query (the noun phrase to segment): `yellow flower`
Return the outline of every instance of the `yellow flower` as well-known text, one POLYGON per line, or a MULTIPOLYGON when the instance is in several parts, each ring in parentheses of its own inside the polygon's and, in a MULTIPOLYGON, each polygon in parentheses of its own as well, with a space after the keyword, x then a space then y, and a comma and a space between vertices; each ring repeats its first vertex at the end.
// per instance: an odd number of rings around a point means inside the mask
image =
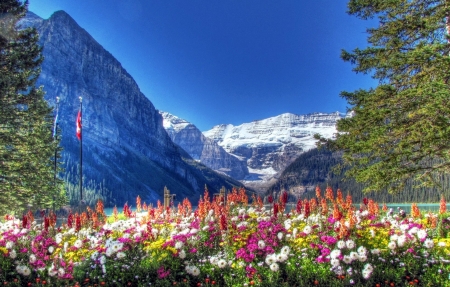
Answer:
POLYGON ((157 240, 152 242, 147 242, 149 241, 144 242, 145 248, 144 246, 144 250, 148 252, 156 250, 161 250, 162 248, 162 246, 165 242, 166 241, 162 238, 161 238, 157 240))
POLYGON ((435 239, 433 240, 435 244, 435 245, 438 249, 438 251, 440 251, 449 256, 450 254, 450 238, 441 238, 439 239, 435 239))
POLYGON ((5 255, 9 252, 8 251, 5 247, 0 247, 0 251, 5 255))
POLYGON ((173 253, 171 254, 176 254, 178 252, 176 248, 169 246, 167 246, 166 249, 167 250, 171 252, 173 253))

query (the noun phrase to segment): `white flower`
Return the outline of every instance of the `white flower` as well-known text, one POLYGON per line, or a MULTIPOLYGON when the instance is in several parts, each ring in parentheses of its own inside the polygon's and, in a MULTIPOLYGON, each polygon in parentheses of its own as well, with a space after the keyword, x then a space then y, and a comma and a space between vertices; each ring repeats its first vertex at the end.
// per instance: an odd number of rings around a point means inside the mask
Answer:
POLYGON ((408 231, 409 225, 407 224, 401 224, 400 227, 400 228, 404 233, 407 229, 408 231))
POLYGON ((284 221, 284 226, 286 230, 290 229, 292 222, 292 220, 288 219, 284 221))
POLYGON ((6 249, 12 249, 14 246, 14 242, 10 241, 7 241, 5 245, 6 249))
POLYGON ((200 269, 198 267, 194 266, 192 266, 191 269, 191 275, 196 276, 198 276, 200 273, 200 269))
POLYGON ((363 254, 365 255, 367 253, 367 249, 363 246, 360 246, 357 250, 360 255, 363 254))
MULTIPOLYGON (((418 233, 419 229, 419 228, 415 226, 411 228, 408 232, 410 235, 413 235, 418 233)), ((423 231, 426 233, 426 232, 424 229, 423 231)))
POLYGON ((275 263, 270 264, 270 268, 273 272, 277 272, 279 270, 279 266, 278 264, 274 262, 275 263))
POLYGON ((181 259, 184 259, 186 256, 186 252, 183 250, 181 250, 178 254, 181 259))
POLYGON ((351 256, 349 257, 353 260, 351 261, 358 260, 359 260, 359 256, 357 252, 352 251, 349 256, 351 256))
POLYGON ((424 242, 424 246, 429 249, 434 247, 434 243, 432 239, 426 239, 424 242))
POLYGON ((20 274, 21 274, 25 276, 27 276, 31 274, 31 270, 26 266, 24 265, 19 265, 16 267, 16 271, 20 274))
POLYGON ((355 242, 352 240, 350 239, 345 242, 347 248, 349 249, 353 249, 355 246, 355 242))
POLYGON ((33 254, 31 254, 29 258, 29 262, 31 263, 35 263, 37 259, 35 255, 33 254))
POLYGON ((286 245, 287 246, 285 246, 281 249, 281 253, 287 255, 290 253, 290 247, 286 245))
POLYGON ((258 243, 258 248, 260 249, 264 249, 266 245, 264 241, 263 240, 259 240, 258 243))
POLYGON ((123 247, 123 243, 119 242, 113 242, 107 250, 106 252, 110 254, 108 256, 112 255, 112 254, 117 252, 121 250, 123 247), (109 249, 109 253, 108 251, 109 249))
POLYGON ((293 239, 294 237, 295 239, 298 232, 298 228, 294 228, 292 232, 293 239))
POLYGON ((417 235, 420 240, 424 240, 427 236, 427 234, 426 230, 422 229, 420 229, 417 233, 417 235))
POLYGON ((283 233, 282 232, 278 232, 277 236, 279 240, 282 240, 283 236, 283 233))
POLYGON ((218 258, 215 256, 211 256, 209 260, 211 264, 216 265, 217 265, 218 261, 218 258))
POLYGON ((397 240, 398 247, 402 247, 406 244, 407 238, 405 235, 400 235, 397 240))
POLYGON ((51 245, 48 249, 48 251, 51 255, 53 253, 54 249, 53 245, 52 247, 51 245))
POLYGON ((9 257, 13 259, 15 259, 17 256, 17 254, 15 250, 11 250, 9 253, 9 257))
POLYGON ((365 254, 359 254, 359 256, 358 260, 361 262, 365 262, 367 259, 367 255, 365 254))
POLYGON ((331 251, 330 256, 331 260, 332 259, 338 258, 341 254, 341 250, 337 249, 333 249, 335 250, 331 251))
POLYGON ((217 266, 220 268, 222 268, 226 267, 227 263, 226 260, 222 259, 221 259, 217 262, 217 266))
POLYGON ((59 268, 58 271, 58 276, 62 277, 63 276, 65 275, 65 270, 63 268, 59 268))
POLYGON ((63 234, 59 233, 55 236, 55 240, 57 244, 60 244, 62 241, 62 235, 63 234))
POLYGON ((375 255, 377 255, 381 253, 380 249, 374 248, 376 249, 371 250, 371 253, 375 255))
POLYGON ((78 248, 77 249, 81 248, 83 243, 82 242, 80 239, 77 239, 74 243, 74 247, 78 248))
POLYGON ((106 262, 106 258, 103 254, 100 258, 100 262, 103 266, 106 262))
POLYGON ((349 264, 353 261, 351 257, 347 255, 344 255, 343 260, 346 264, 349 264))
POLYGON ((99 251, 94 251, 91 255, 91 257, 90 255, 91 260, 96 260, 99 253, 97 252, 99 251))
POLYGON ((335 268, 339 266, 340 264, 340 263, 339 259, 335 258, 332 258, 330 261, 331 265, 335 268))
POLYGON ((55 270, 54 265, 53 263, 50 268, 49 266, 48 272, 49 276, 53 277, 57 275, 59 273, 57 272, 59 271, 55 270))
POLYGON ((340 239, 337 243, 337 247, 340 249, 342 249, 346 247, 346 245, 345 241, 341 240, 340 239))
POLYGON ((287 260, 288 258, 289 257, 285 254, 281 253, 276 255, 276 260, 279 262, 283 262, 287 260))
POLYGON ((276 257, 275 259, 274 254, 269 254, 268 256, 267 254, 265 261, 267 265, 270 265, 276 261, 276 257))
POLYGON ((372 272, 373 270, 373 266, 369 263, 368 263, 364 266, 364 270, 366 270, 372 272))
POLYGON ((177 241, 175 244, 175 249, 179 250, 180 249, 184 246, 184 243, 180 241, 177 241))
POLYGON ((398 239, 398 235, 397 234, 393 234, 390 238, 391 241, 397 241, 398 239))
POLYGON ((303 232, 306 234, 310 234, 312 230, 311 226, 308 225, 304 227, 303 232))
POLYGON ((124 252, 118 252, 116 255, 117 258, 120 259, 124 258, 126 255, 124 252))
POLYGON ((109 257, 114 253, 112 248, 110 247, 108 247, 105 252, 105 255, 109 257))
POLYGON ((363 270, 362 273, 363 278, 365 279, 369 279, 372 273, 373 272, 366 271, 368 270, 363 270))
POLYGON ((388 248, 392 250, 396 249, 396 247, 397 247, 395 242, 394 241, 390 241, 388 244, 388 248))

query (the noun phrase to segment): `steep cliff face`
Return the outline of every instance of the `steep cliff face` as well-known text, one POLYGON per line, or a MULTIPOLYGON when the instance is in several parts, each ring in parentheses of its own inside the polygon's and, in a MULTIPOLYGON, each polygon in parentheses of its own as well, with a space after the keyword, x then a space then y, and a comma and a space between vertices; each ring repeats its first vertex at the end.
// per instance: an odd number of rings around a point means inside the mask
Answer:
POLYGON ((314 134, 318 133, 327 138, 331 138, 336 131, 336 121, 347 115, 337 112, 329 114, 325 113, 316 113, 305 115, 298 115, 287 113, 274 117, 242 124, 238 126, 228 125, 219 125, 204 133, 205 136, 214 140, 228 152, 237 156, 245 159, 250 173, 242 182, 247 186, 262 192, 275 182, 274 177, 296 159, 302 153, 309 150, 315 146, 314 134))
POLYGON ((48 20, 31 21, 38 30, 45 59, 38 85, 43 85, 46 92, 46 99, 54 106, 56 96, 60 97, 59 114, 59 125, 62 131, 63 160, 70 180, 76 182, 77 175, 75 166, 79 163, 79 143, 75 136, 75 118, 80 105, 79 97, 82 97, 83 111, 83 172, 85 184, 101 185, 108 190, 111 203, 133 202, 137 194, 148 200, 160 199, 165 186, 178 195, 178 199, 185 197, 196 200, 206 184, 213 190, 218 189, 223 185, 230 187, 230 182, 223 178, 213 184, 195 167, 186 155, 182 157, 179 149, 172 141, 163 127, 162 117, 152 104, 141 92, 137 84, 117 60, 98 43, 64 11, 55 12, 48 20))
POLYGON ((206 138, 196 126, 167 112, 160 112, 164 119, 163 124, 172 141, 185 150, 193 159, 197 160, 212 169, 218 172, 223 173, 237 180, 243 179, 249 174, 246 162, 228 153, 212 139, 206 138))

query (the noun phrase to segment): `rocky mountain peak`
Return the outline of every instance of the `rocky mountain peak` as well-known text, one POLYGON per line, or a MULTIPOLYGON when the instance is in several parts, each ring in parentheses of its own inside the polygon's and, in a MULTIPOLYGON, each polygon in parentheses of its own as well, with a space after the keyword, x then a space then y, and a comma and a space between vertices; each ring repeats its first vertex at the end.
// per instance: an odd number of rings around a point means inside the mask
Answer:
POLYGON ((54 106, 57 95, 60 99, 59 110, 59 124, 61 131, 65 172, 62 176, 69 182, 74 184, 78 183, 79 143, 75 136, 75 119, 80 106, 79 96, 83 98, 83 169, 84 185, 99 194, 86 194, 87 201, 103 197, 107 204, 122 204, 127 201, 133 202, 138 194, 147 202, 162 198, 162 193, 166 185, 181 200, 186 197, 194 201, 198 199, 206 184, 211 191, 217 191, 223 186, 230 188, 239 183, 214 172, 195 162, 173 143, 163 126, 163 119, 153 105, 140 90, 137 84, 117 60, 82 28, 65 11, 57 11, 47 20, 37 21, 31 13, 29 23, 35 23, 40 37, 39 43, 43 48, 44 61, 37 85, 43 85, 46 92, 46 99, 54 106))
POLYGON ((332 113, 314 113, 303 115, 298 115, 290 113, 286 113, 276 116, 264 119, 241 124, 237 126, 220 124, 214 127, 210 130, 202 133, 207 137, 213 140, 227 151, 227 152, 245 160, 250 173, 242 182, 246 185, 262 192, 271 184, 275 176, 296 159, 300 154, 315 147, 316 141, 313 136, 317 133, 325 137, 330 138, 336 133, 336 122, 347 115, 336 111, 332 113))
POLYGON ((248 174, 246 162, 239 158, 226 152, 222 147, 218 145, 215 141, 204 136, 200 130, 193 124, 185 120, 166 112, 160 112, 163 118, 163 125, 173 142, 180 146, 183 149, 194 159, 204 164, 214 170, 238 180, 245 178, 248 174))

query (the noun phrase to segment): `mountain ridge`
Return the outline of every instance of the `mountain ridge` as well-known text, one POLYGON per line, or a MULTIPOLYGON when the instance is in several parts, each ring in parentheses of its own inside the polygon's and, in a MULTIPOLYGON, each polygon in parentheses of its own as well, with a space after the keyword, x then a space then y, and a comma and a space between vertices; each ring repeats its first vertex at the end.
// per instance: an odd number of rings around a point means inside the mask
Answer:
POLYGON ((245 178, 248 174, 248 169, 244 161, 228 153, 214 141, 204 136, 200 130, 193 124, 187 121, 169 113, 159 111, 163 117, 163 125, 173 142, 175 143, 188 152, 189 155, 194 159, 204 164, 214 170, 238 180, 245 178))
POLYGON ((250 173, 245 179, 240 181, 247 186, 262 192, 274 183, 278 174, 291 163, 301 154, 315 147, 316 140, 314 138, 314 134, 318 133, 327 138, 332 138, 336 132, 336 122, 340 119, 352 115, 338 112, 324 113, 317 112, 304 115, 298 115, 291 113, 284 113, 280 115, 264 119, 241 124, 237 126, 230 124, 225 124, 217 125, 207 131, 203 132, 204 135, 212 139, 229 153, 246 160, 250 173))
POLYGON ((174 144, 163 127, 163 119, 151 102, 140 90, 133 78, 113 55, 104 49, 87 31, 80 27, 70 15, 63 11, 57 11, 48 19, 40 21, 31 13, 23 25, 34 24, 40 36, 39 44, 43 47, 44 60, 37 85, 43 85, 46 92, 45 98, 52 106, 56 105, 56 97, 60 97, 59 112, 59 124, 61 131, 64 166, 67 172, 63 175, 67 180, 76 186, 79 176, 77 169, 79 158, 79 144, 75 136, 75 118, 80 105, 79 96, 83 102, 83 169, 84 187, 89 186, 96 190, 101 190, 99 194, 86 195, 88 201, 93 201, 97 197, 104 197, 109 205, 121 204, 134 201, 137 195, 148 201, 154 201, 161 198, 165 185, 182 200, 185 196, 195 202, 203 192, 205 184, 213 191, 217 191, 223 186, 229 188, 240 183, 222 175, 218 175, 197 163, 195 163, 174 144))

